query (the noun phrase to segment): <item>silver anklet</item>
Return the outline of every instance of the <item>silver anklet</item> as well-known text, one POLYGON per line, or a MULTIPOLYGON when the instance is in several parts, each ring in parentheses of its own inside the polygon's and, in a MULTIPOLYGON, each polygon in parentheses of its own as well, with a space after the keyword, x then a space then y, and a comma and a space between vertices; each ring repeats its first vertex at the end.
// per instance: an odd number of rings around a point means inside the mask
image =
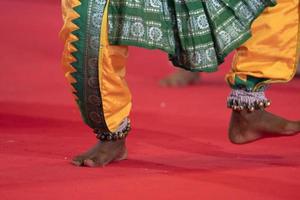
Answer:
POLYGON ((130 121, 127 117, 121 124, 116 132, 102 132, 98 129, 94 129, 94 133, 96 134, 96 138, 100 140, 101 141, 115 141, 117 140, 126 138, 128 134, 131 129, 130 121))
POLYGON ((227 104, 228 108, 230 108, 236 111, 249 110, 247 111, 252 112, 255 110, 264 109, 269 106, 270 106, 271 102, 265 96, 265 95, 264 91, 257 91, 255 92, 247 91, 239 89, 233 89, 227 99, 227 104))

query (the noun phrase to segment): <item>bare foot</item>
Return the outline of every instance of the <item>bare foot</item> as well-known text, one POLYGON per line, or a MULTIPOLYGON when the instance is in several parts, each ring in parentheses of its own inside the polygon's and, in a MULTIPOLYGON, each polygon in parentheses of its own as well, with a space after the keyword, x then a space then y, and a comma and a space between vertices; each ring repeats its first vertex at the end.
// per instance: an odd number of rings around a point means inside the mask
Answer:
POLYGON ((199 81, 200 77, 199 78, 199 73, 195 72, 192 72, 181 69, 178 70, 178 71, 160 80, 160 85, 167 87, 172 87, 185 86, 194 84, 199 81))
POLYGON ((239 111, 233 111, 232 113, 229 130, 229 138, 232 143, 238 144, 242 144, 252 142, 263 138, 270 137, 289 136, 294 135, 300 131, 300 121, 296 122, 287 120, 278 116, 272 114, 263 110, 257 110, 251 113, 246 111, 237 112, 239 111))
POLYGON ((114 141, 109 141, 103 142, 99 141, 96 145, 86 152, 73 158, 72 163, 77 166, 98 167, 102 167, 114 161, 118 161, 123 160, 127 158, 127 151, 125 143, 125 139, 120 139, 122 140, 114 141))

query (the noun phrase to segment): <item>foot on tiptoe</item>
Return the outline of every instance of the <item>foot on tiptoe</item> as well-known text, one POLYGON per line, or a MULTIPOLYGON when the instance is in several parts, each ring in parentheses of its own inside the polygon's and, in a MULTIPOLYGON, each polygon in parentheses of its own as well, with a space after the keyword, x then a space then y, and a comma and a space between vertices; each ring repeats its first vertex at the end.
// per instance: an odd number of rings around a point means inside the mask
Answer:
POLYGON ((174 87, 185 86, 194 84, 199 81, 200 77, 199 78, 199 73, 195 72, 186 71, 186 70, 181 69, 176 72, 160 80, 160 84, 161 86, 170 87, 174 87))
POLYGON ((114 141, 109 141, 103 142, 99 141, 96 145, 89 150, 87 152, 77 156, 72 159, 72 163, 77 166, 98 167, 102 167, 114 161, 118 161, 123 160, 127 158, 127 151, 125 143, 125 139, 120 139, 122 140, 114 141))
POLYGON ((270 137, 289 136, 294 135, 300 131, 300 121, 296 122, 294 121, 290 121, 263 110, 257 110, 253 112, 248 112, 244 110, 239 112, 237 111, 232 111, 232 113, 229 130, 229 138, 232 143, 238 144, 242 144, 252 142, 263 138, 270 137))

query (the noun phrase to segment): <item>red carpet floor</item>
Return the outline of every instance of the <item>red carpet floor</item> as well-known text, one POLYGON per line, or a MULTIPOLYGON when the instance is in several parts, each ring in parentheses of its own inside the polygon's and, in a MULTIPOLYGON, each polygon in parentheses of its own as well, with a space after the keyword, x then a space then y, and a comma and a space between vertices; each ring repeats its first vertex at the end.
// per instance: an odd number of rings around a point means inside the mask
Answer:
MULTIPOLYGON (((70 199, 74 200, 113 199, 153 199, 158 200, 165 199, 241 200, 285 200, 300 199, 300 136, 285 138, 268 139, 251 144, 238 146, 229 143, 226 134, 230 112, 224 104, 229 89, 224 82, 224 74, 229 70, 230 60, 222 66, 218 73, 202 75, 202 83, 186 88, 168 89, 158 87, 158 80, 173 70, 166 61, 166 56, 158 51, 149 51, 132 48, 128 68, 128 81, 132 89, 134 104, 132 112, 133 130, 128 140, 129 160, 112 164, 105 168, 80 168, 72 166, 69 161, 72 156, 83 151, 96 142, 92 133, 82 122, 63 75, 59 62, 62 45, 57 36, 61 23, 59 1, 10 0, 0 2, 1 17, 0 82, 0 200, 31 200, 70 199)), ((295 120, 300 118, 300 79, 284 85, 273 85, 267 94, 273 101, 273 105, 269 110, 295 120)))

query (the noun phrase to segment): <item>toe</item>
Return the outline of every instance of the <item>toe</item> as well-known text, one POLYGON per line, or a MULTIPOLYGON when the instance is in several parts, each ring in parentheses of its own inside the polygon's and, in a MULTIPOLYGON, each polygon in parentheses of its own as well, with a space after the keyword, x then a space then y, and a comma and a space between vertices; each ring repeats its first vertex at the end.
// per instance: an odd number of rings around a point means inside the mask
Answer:
POLYGON ((86 159, 85 161, 84 159, 84 166, 91 167, 96 167, 97 166, 96 162, 90 159, 86 159))
POLYGON ((88 159, 84 160, 84 166, 91 167, 103 167, 109 163, 110 161, 111 160, 106 160, 99 158, 95 158, 93 159, 88 159))
POLYGON ((71 163, 76 166, 82 166, 83 164, 84 163, 79 161, 73 160, 72 159, 71 163))
POLYGON ((73 164, 77 166, 82 166, 84 164, 84 160, 88 157, 81 155, 74 157, 71 162, 73 164))
POLYGON ((83 165, 83 161, 85 160, 81 159, 80 159, 76 157, 72 159, 71 162, 73 165, 78 166, 82 166, 83 165))

